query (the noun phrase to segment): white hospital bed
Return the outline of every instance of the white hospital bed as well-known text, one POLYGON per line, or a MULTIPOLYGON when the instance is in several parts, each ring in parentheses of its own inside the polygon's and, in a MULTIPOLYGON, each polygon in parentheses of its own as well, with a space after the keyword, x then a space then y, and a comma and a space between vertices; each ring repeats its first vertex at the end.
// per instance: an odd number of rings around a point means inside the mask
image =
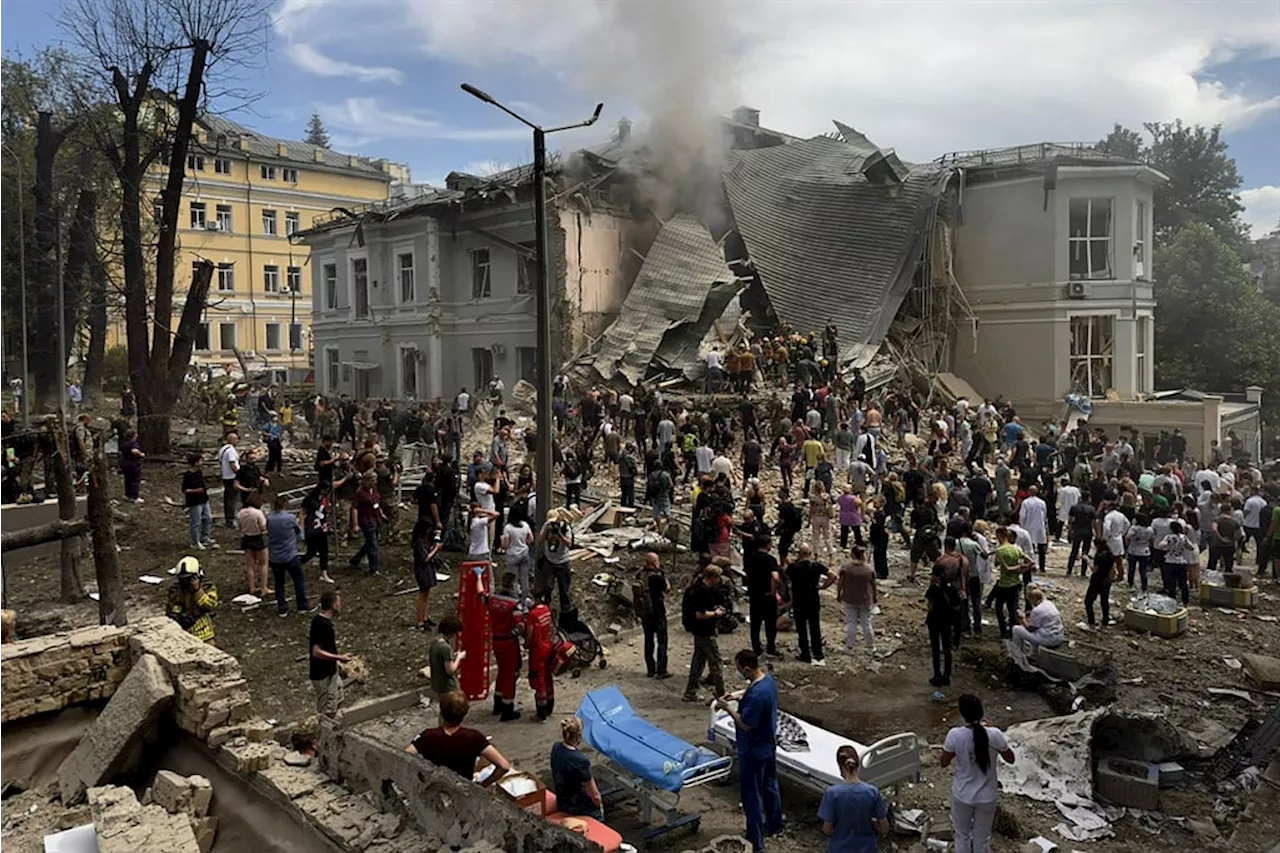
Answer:
MULTIPOLYGON (((862 780, 883 790, 905 781, 918 782, 920 769, 918 738, 914 733, 905 732, 889 736, 867 746, 840 736, 798 718, 792 717, 806 734, 810 750, 802 752, 788 752, 780 748, 775 752, 779 773, 820 794, 832 785, 841 783, 843 778, 836 762, 836 752, 841 746, 852 745, 860 757, 859 775, 862 780)), ((731 715, 712 704, 709 712, 708 738, 711 742, 724 745, 732 751, 735 747, 735 728, 731 715)))

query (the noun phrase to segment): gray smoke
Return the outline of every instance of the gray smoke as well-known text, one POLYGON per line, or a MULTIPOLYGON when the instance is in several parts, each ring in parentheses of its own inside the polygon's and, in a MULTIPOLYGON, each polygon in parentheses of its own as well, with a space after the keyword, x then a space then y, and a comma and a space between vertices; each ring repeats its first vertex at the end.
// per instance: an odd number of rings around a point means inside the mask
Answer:
POLYGON ((705 215, 719 207, 719 174, 726 142, 717 118, 727 114, 738 101, 739 60, 734 51, 734 3, 730 0, 606 0, 596 6, 600 13, 578 40, 577 84, 585 91, 595 92, 614 105, 632 104, 640 110, 632 137, 647 149, 642 159, 644 170, 636 168, 642 194, 663 219, 681 207, 705 215))

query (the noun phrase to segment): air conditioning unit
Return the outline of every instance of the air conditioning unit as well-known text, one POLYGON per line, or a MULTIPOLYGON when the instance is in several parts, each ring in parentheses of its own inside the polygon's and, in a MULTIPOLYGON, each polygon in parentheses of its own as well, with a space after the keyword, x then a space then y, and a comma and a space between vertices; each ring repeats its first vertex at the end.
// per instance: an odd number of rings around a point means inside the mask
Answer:
POLYGON ((221 231, 222 227, 220 223, 215 220, 210 221, 206 221, 204 228, 209 231, 221 231))
POLYGON ((1087 299, 1090 294, 1090 282, 1082 280, 1077 280, 1068 282, 1067 289, 1067 298, 1072 299, 1087 299))
POLYGON ((292 290, 290 285, 285 284, 279 287, 279 293, 283 295, 291 294, 292 290))

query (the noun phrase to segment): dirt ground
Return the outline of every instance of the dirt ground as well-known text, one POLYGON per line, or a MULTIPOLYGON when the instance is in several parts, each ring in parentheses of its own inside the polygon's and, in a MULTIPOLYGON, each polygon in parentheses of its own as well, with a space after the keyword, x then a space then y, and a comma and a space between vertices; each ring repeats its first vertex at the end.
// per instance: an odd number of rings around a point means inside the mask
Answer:
MULTIPOLYGON (((904 583, 906 554, 896 543, 891 550, 891 583, 883 588, 876 633, 883 656, 873 670, 863 660, 832 653, 824 669, 785 659, 775 665, 784 710, 862 742, 909 729, 936 746, 956 721, 955 698, 966 691, 983 697, 990 723, 1002 727, 1056 713, 1041 691, 1010 688, 1000 675, 1002 650, 992 624, 981 639, 964 641, 945 699, 933 699, 922 589, 904 583)), ((1067 549, 1052 547, 1045 586, 1063 612, 1069 638, 1091 652, 1110 656, 1117 676, 1117 705, 1159 713, 1183 728, 1209 717, 1234 731, 1250 716, 1264 717, 1278 697, 1252 692, 1252 701, 1207 693, 1208 687, 1244 688, 1242 674, 1226 660, 1250 651, 1280 656, 1280 629, 1258 616, 1280 616, 1280 586, 1263 583, 1260 606, 1253 612, 1192 608, 1189 634, 1174 640, 1151 638, 1117 626, 1089 634, 1074 626, 1083 620, 1083 580, 1063 577, 1067 549)), ((344 609, 338 621, 339 648, 362 656, 369 667, 368 679, 348 689, 348 702, 426 685, 419 673, 431 638, 414 628, 414 597, 407 543, 384 545, 382 576, 373 577, 345 566, 356 544, 337 543, 330 570, 343 592, 344 609)), ((1221 816, 1225 831, 1240 828, 1232 851, 1266 850, 1280 835, 1276 794, 1263 785, 1255 791, 1191 787, 1162 793, 1161 812, 1118 819, 1113 839, 1088 844, 1060 839, 1050 829, 1062 819, 1052 805, 1005 794, 1000 801, 1017 829, 997 838, 996 850, 1011 853, 1036 834, 1052 839, 1065 851, 1159 851, 1176 844, 1205 849, 1176 819, 1221 816)), ((314 708, 307 680, 307 613, 279 618, 270 602, 244 613, 229 600, 247 589, 237 535, 215 523, 220 549, 199 554, 208 577, 217 584, 223 603, 217 617, 217 645, 239 658, 261 716, 285 722, 307 716, 314 708)), ((671 601, 671 681, 653 681, 643 677, 642 642, 631 630, 635 618, 588 583, 592 575, 606 568, 598 559, 574 564, 575 593, 589 622, 602 634, 611 622, 623 626, 623 637, 610 645, 609 667, 557 683, 557 713, 571 714, 586 691, 611 683, 619 685, 641 715, 694 743, 705 739, 706 708, 679 702, 691 645, 678 623, 678 600, 671 601)), ((135 582, 143 574, 160 576, 187 552, 185 512, 163 498, 179 499, 179 465, 148 462, 141 506, 119 502, 119 544, 132 617, 160 611, 166 587, 135 582)), ((58 568, 55 556, 22 561, 6 556, 7 592, 23 636, 97 621, 96 604, 56 605, 58 568)), ((479 706, 470 721, 491 735, 499 749, 524 767, 545 774, 555 728, 524 721, 499 725, 479 706)), ((713 786, 686 792, 681 807, 704 812, 698 839, 671 839, 671 849, 699 847, 718 835, 741 832, 741 817, 733 787, 713 786)), ((951 774, 937 765, 935 748, 922 752, 923 780, 897 791, 898 808, 920 808, 945 825, 951 774)), ((816 800, 784 785, 789 830, 770 849, 802 851, 823 843, 816 821, 816 800)), ((365 725, 378 736, 402 746, 429 720, 429 712, 406 712, 365 725)), ((824 633, 829 649, 844 635, 836 603, 824 598, 824 633)), ((430 610, 436 619, 456 606, 453 581, 438 586, 430 610)), ((746 644, 745 627, 720 640, 726 657, 746 644)), ((323 589, 314 563, 306 573, 313 602, 323 589)), ((608 571, 631 573, 640 555, 628 554, 608 571)), ((1128 591, 1122 583, 1112 589, 1113 612, 1122 611, 1128 591)), ((302 469, 274 484, 285 488, 307 482, 302 469)), ((692 560, 684 553, 672 573, 684 575, 692 560)), ((780 646, 794 653, 794 635, 781 634, 780 646)), ((532 697, 522 684, 521 708, 531 709, 532 697)))

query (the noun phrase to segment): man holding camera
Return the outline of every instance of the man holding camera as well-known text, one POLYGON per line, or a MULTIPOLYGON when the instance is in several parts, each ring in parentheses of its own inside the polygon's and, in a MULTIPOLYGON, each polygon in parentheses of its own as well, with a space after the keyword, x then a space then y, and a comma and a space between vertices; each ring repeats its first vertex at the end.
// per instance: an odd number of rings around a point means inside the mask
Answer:
POLYGON ((539 561, 539 597, 549 601, 553 585, 558 591, 560 612, 571 609, 570 587, 571 579, 570 554, 574 546, 573 531, 569 524, 561 520, 559 511, 551 510, 543 527, 536 538, 542 547, 542 555, 539 561))

